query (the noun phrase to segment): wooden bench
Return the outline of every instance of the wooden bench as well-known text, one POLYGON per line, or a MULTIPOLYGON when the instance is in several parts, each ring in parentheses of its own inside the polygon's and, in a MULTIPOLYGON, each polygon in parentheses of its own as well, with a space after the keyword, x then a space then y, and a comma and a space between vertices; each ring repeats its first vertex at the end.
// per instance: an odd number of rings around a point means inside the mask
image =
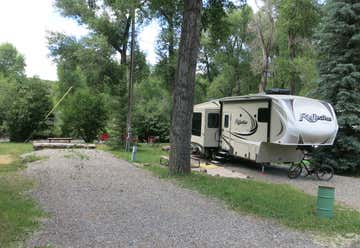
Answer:
POLYGON ((49 143, 53 143, 53 141, 57 143, 71 143, 72 139, 73 138, 48 138, 49 143))

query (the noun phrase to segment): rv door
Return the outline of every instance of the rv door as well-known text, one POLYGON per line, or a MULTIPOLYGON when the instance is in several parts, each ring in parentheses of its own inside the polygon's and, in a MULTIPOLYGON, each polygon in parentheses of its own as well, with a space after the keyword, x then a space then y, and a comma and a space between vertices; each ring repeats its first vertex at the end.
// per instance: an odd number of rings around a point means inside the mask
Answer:
POLYGON ((231 115, 228 113, 224 113, 222 118, 222 123, 221 142, 221 147, 223 150, 230 151, 231 147, 231 115))

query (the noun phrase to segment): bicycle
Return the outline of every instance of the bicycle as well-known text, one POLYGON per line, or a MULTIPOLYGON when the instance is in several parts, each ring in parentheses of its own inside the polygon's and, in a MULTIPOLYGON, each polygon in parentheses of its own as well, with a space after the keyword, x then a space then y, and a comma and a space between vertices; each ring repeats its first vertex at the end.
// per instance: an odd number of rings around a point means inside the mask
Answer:
POLYGON ((311 166, 311 164, 308 160, 304 160, 297 164, 292 164, 289 169, 288 172, 288 176, 290 179, 294 179, 300 176, 304 168, 306 172, 305 176, 309 176, 310 175, 315 174, 319 180, 328 181, 333 177, 334 173, 334 169, 330 166, 326 165, 316 166, 311 166))

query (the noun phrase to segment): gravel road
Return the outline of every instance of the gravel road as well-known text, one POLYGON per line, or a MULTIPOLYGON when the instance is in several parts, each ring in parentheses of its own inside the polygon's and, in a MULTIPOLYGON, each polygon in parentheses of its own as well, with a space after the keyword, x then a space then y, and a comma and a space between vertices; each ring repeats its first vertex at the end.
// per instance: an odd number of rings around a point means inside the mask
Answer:
POLYGON ((210 199, 192 191, 181 188, 170 182, 156 178, 149 173, 102 151, 90 150, 65 151, 60 150, 43 150, 34 153, 39 156, 47 156, 48 159, 29 164, 25 174, 37 180, 37 185, 32 193, 39 201, 41 206, 50 214, 48 219, 44 220, 43 226, 27 243, 27 247, 41 247, 49 245, 53 247, 184 247, 231 247, 254 248, 258 247, 299 248, 321 247, 313 243, 312 238, 304 234, 293 231, 269 221, 236 213, 226 208, 223 203, 210 199))
POLYGON ((319 185, 335 187, 335 200, 359 211, 360 211, 360 178, 347 177, 335 175, 330 181, 319 181, 314 174, 306 177, 302 176, 296 179, 289 179, 287 176, 288 166, 276 166, 274 165, 265 167, 265 173, 261 174, 261 166, 243 161, 239 161, 236 163, 228 163, 222 166, 234 171, 243 173, 256 180, 274 183, 284 183, 289 184, 309 194, 317 195, 317 190, 319 185))

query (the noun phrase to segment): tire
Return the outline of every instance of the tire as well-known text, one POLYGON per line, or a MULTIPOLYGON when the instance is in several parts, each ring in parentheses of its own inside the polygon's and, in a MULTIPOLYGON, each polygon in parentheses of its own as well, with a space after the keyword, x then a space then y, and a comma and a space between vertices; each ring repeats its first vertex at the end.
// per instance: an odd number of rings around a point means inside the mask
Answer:
POLYGON ((288 172, 288 177, 291 179, 295 179, 300 176, 302 172, 302 168, 301 164, 292 164, 289 169, 288 172))
POLYGON ((334 169, 330 166, 326 165, 322 165, 318 170, 316 174, 318 179, 320 180, 327 181, 331 180, 334 174, 334 169))

